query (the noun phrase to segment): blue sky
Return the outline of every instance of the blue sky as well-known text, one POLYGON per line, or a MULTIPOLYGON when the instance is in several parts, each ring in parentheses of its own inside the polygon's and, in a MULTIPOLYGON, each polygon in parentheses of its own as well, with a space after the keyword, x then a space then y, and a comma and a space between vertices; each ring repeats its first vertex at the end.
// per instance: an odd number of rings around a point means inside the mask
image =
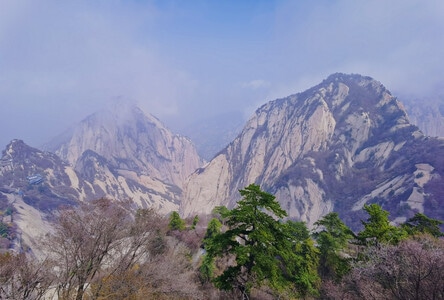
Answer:
POLYGON ((112 99, 121 98, 136 102, 146 111, 155 115, 174 129, 199 119, 228 111, 240 111, 247 117, 259 106, 267 101, 302 91, 318 83, 333 72, 358 73, 374 77, 400 97, 430 97, 443 92, 444 14, 444 0, 416 1, 412 0, 370 1, 343 0, 295 1, 191 1, 82 0, 74 1, 38 0, 0 0, 0 148, 14 138, 19 138, 34 146, 40 145, 89 114, 106 106, 112 99))

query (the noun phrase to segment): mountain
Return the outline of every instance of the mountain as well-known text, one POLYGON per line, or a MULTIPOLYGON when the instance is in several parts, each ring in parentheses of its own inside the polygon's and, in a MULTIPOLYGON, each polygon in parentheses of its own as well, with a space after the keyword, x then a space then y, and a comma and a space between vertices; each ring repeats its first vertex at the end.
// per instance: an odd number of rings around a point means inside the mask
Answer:
POLYGON ((201 159, 191 141, 187 138, 173 133, 167 128, 155 117, 144 112, 136 106, 121 102, 87 117, 77 125, 56 138, 45 146, 46 150, 54 152, 64 161, 70 164, 80 176, 100 189, 103 195, 116 199, 131 199, 141 207, 154 207, 165 213, 178 209, 184 181, 194 170, 203 164, 203 159, 201 159))
POLYGON ((62 161, 57 155, 30 147, 20 140, 13 140, 2 153, 0 161, 0 185, 2 193, 15 193, 23 196, 24 201, 42 211, 49 211, 60 205, 72 205, 76 203, 80 194, 85 193, 86 183, 80 179, 72 167, 62 161), (78 183, 74 186, 73 182, 78 183))
POLYGON ((350 226, 359 227, 359 220, 363 218, 362 208, 365 203, 379 203, 399 222, 417 212, 424 212, 433 217, 444 219, 443 201, 444 197, 443 183, 444 167, 444 139, 425 137, 417 127, 410 123, 403 105, 379 82, 369 77, 337 73, 330 76, 320 84, 304 92, 270 102, 258 109, 237 137, 205 166, 191 175, 185 187, 180 212, 185 216, 210 212, 215 206, 224 205, 232 208, 240 198, 238 191, 251 183, 260 184, 263 189, 275 195, 290 217, 305 221, 310 225, 328 212, 337 211, 350 226))
POLYGON ((432 99, 428 98, 419 100, 415 99, 414 100, 410 99, 405 101, 405 106, 409 116, 409 118, 413 124, 417 125, 425 135, 429 136, 440 137, 444 137, 444 96, 438 97, 432 99))
POLYGON ((108 110, 91 115, 74 128, 48 144, 45 151, 31 147, 20 140, 13 140, 2 153, 0 160, 0 221, 8 223, 13 230, 14 240, 13 247, 21 249, 25 245, 33 248, 39 236, 50 230, 54 210, 62 206, 76 205, 82 201, 88 201, 104 197, 119 201, 132 200, 137 207, 157 209, 160 213, 165 214, 178 210, 182 191, 182 184, 185 178, 203 163, 190 140, 172 133, 158 120, 152 116, 144 113, 139 108, 132 106, 119 106, 119 109, 108 110))
POLYGON ((153 207, 166 214, 173 210, 177 210, 180 199, 180 190, 174 185, 163 182, 145 175, 136 176, 132 173, 114 169, 105 158, 90 150, 85 151, 79 159, 75 167, 62 160, 55 154, 30 147, 20 140, 13 140, 3 152, 0 161, 0 193, 4 199, 5 195, 8 203, 23 202, 27 205, 41 212, 42 216, 50 216, 52 211, 61 206, 76 205, 81 201, 87 201, 103 197, 107 197, 121 201, 131 199, 140 207, 153 207))
POLYGON ((49 214, 61 205, 75 205, 79 202, 106 197, 121 201, 130 199, 140 207, 153 207, 165 214, 178 209, 182 191, 182 184, 186 177, 202 164, 202 159, 198 155, 191 141, 186 138, 172 133, 157 119, 134 106, 121 106, 94 114, 82 121, 79 125, 48 144, 45 151, 30 147, 20 140, 13 140, 5 149, 0 160, 0 192, 8 197, 8 201, 22 200, 28 205, 44 214, 49 214))
MULTIPOLYGON (((203 162, 191 141, 184 137, 173 133, 162 124, 157 118, 144 112, 136 106, 120 103, 108 109, 91 115, 78 124, 75 128, 70 130, 48 144, 46 149, 55 153, 64 160, 76 166, 76 170, 80 168, 77 164, 86 151, 92 151, 105 159, 108 165, 122 174, 125 173, 133 179, 149 176, 153 180, 177 186, 180 190, 184 181, 195 169, 201 166, 203 162)), ((143 180, 137 180, 140 184, 143 180)))
POLYGON ((25 246, 33 246, 41 234, 47 233, 50 229, 51 210, 64 205, 75 205, 82 194, 87 193, 89 185, 79 177, 73 169, 54 154, 30 147, 20 140, 13 140, 5 148, 0 159, 0 205, 3 216, 1 221, 10 225, 8 227, 13 228, 15 238, 14 247, 19 249, 25 246), (5 220, 5 215, 11 218, 5 220))

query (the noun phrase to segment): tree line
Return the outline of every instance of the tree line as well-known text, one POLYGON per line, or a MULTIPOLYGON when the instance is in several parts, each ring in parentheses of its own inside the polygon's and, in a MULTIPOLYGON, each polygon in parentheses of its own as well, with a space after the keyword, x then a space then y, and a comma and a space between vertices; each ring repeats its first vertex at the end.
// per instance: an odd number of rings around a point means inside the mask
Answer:
POLYGON ((0 255, 0 299, 158 299, 430 299, 444 299, 444 241, 440 227, 443 223, 419 213, 399 226, 390 224, 388 212, 376 204, 365 205, 363 209, 369 217, 361 221, 363 229, 356 234, 344 224, 337 213, 329 213, 316 222, 311 231, 304 222, 290 220, 273 195, 262 191, 258 185, 252 184, 239 191, 242 197, 235 208, 217 207, 211 216, 201 216, 185 220, 175 211, 166 218, 149 209, 134 209, 131 204, 101 199, 60 210, 53 231, 42 237, 40 244, 43 255, 37 258, 25 253, 14 254, 10 252, 0 255))

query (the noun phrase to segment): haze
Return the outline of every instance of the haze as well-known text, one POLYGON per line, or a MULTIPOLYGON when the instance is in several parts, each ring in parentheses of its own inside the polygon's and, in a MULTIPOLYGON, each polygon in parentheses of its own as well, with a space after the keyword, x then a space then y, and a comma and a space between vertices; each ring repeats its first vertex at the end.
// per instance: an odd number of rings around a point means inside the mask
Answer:
POLYGON ((262 1, 258 0, 232 1, 117 1, 44 1, 0 0, 0 149, 12 139, 19 138, 33 146, 39 146, 89 114, 102 108, 115 99, 127 99, 138 104, 177 131, 197 120, 232 111, 240 111, 247 117, 264 102, 305 90, 335 72, 356 73, 371 76, 380 81, 395 94, 419 99, 443 92, 444 14, 444 0, 346 1, 323 0, 315 1, 262 1))

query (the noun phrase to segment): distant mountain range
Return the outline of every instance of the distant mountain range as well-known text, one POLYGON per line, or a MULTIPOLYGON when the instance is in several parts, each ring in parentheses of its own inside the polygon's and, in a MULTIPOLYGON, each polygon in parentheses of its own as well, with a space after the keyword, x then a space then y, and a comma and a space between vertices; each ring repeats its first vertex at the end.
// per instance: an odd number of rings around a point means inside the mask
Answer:
MULTIPOLYGON (((228 124, 220 125, 220 120, 213 119, 194 127, 189 135, 197 139, 208 163, 200 156, 190 139, 172 132, 156 118, 134 106, 121 105, 91 115, 46 145, 43 150, 30 147, 20 140, 13 140, 3 151, 0 160, 0 209, 10 207, 23 216, 14 219, 18 229, 30 244, 40 231, 30 230, 30 220, 41 219, 40 225, 50 221, 51 213, 55 208, 101 197, 108 197, 119 201, 132 200, 135 206, 156 208, 163 214, 179 210, 183 216, 210 213, 215 206, 222 205, 233 207, 240 198, 238 191, 251 183, 260 184, 263 189, 274 194, 291 218, 305 221, 310 225, 328 212, 337 211, 350 227, 359 228, 363 204, 377 203, 390 212, 395 222, 400 222, 418 212, 423 212, 432 217, 444 220, 444 138, 426 137, 410 120, 409 116, 419 123, 423 115, 412 110, 408 114, 402 103, 379 82, 369 77, 337 73, 330 76, 320 84, 304 92, 270 102, 260 107, 242 128, 238 126, 239 115, 222 117, 228 124)), ((439 113, 434 109, 424 115, 439 118, 439 113)))

